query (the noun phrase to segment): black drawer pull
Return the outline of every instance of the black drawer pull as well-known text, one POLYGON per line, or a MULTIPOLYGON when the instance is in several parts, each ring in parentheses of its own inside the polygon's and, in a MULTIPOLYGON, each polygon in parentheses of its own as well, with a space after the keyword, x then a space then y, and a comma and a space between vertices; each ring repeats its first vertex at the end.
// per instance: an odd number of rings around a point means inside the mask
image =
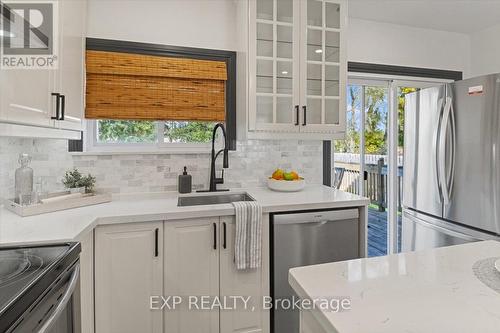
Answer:
POLYGON ((156 228, 155 231, 155 245, 154 256, 157 257, 159 256, 159 228, 156 228))
POLYGON ((226 249, 227 247, 227 237, 226 235, 227 231, 226 229, 227 227, 225 222, 223 222, 223 248, 226 249))
POLYGON ((59 120, 60 116, 60 94, 58 93, 51 93, 51 96, 55 96, 56 98, 56 109, 55 116, 51 116, 51 119, 55 120, 59 120))
POLYGON ((213 249, 216 250, 217 248, 217 224, 215 223, 213 223, 213 249))

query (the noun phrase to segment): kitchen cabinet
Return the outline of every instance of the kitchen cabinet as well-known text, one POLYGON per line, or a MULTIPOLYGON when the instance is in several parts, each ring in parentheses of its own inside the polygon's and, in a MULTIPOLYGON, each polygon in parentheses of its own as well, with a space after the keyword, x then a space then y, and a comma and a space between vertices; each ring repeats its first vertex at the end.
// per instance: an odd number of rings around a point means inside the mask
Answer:
POLYGON ((175 310, 168 310, 164 312, 165 324, 164 331, 170 333, 208 332, 213 333, 219 332, 219 311, 196 310, 188 308, 187 296, 210 296, 214 297, 219 295, 219 237, 218 232, 219 218, 204 218, 202 219, 188 220, 176 222, 165 222, 164 235, 165 242, 164 277, 165 295, 172 295, 186 297, 181 305, 175 310))
MULTIPOLYGON (((209 333, 252 333, 269 332, 269 310, 262 310, 262 297, 269 294, 269 265, 268 231, 263 227, 263 260, 261 269, 238 271, 234 265, 235 220, 233 216, 226 217, 212 217, 160 222, 149 222, 129 224, 117 224, 98 227, 95 232, 95 331, 97 333, 157 332, 176 333, 204 332, 209 333), (224 302, 224 296, 231 305, 234 296, 249 297, 248 309, 244 309, 242 300, 238 301, 236 310, 214 308, 210 310, 202 310, 201 295, 224 302), (182 302, 174 308, 150 311, 149 296, 181 296, 182 302), (198 297, 190 306, 190 296, 198 297), (158 256, 154 255, 158 248, 158 256)), ((269 215, 265 214, 263 223, 267 226, 269 215)))
POLYGON ((222 241, 220 252, 220 293, 221 297, 239 296, 250 297, 246 310, 242 301, 236 305, 240 308, 236 310, 226 310, 220 312, 220 332, 227 333, 253 333, 264 332, 265 322, 265 312, 261 310, 264 291, 265 280, 262 267, 258 269, 241 271, 237 270, 234 262, 235 254, 234 244, 236 228, 234 216, 221 217, 220 237, 222 241))
POLYGON ((295 134, 298 138, 312 138, 315 133, 314 138, 342 137, 345 129, 347 63, 346 50, 347 16, 347 3, 343 0, 249 0, 249 45, 248 84, 249 90, 248 109, 249 133, 295 134))
POLYGON ((54 83, 54 70, 10 69, 2 71, 0 78, 0 121, 18 123, 43 127, 53 127, 54 123, 51 117, 55 115, 55 108, 54 99, 51 95, 54 83))
POLYGON ((304 310, 300 311, 300 333, 326 333, 329 331, 323 327, 314 316, 311 311, 312 310, 304 310))
POLYGON ((139 223, 99 226, 95 231, 95 333, 134 333, 138 332, 157 333, 163 332, 161 311, 150 311, 150 296, 163 296, 163 222, 145 222, 139 223))
POLYGON ((49 137, 57 137, 59 132, 61 138, 74 138, 74 134, 66 131, 54 132, 53 129, 60 129, 80 131, 82 127, 82 123, 84 108, 83 86, 84 82, 84 57, 86 10, 87 4, 85 0, 59 0, 57 4, 58 31, 54 32, 58 35, 58 69, 16 69, 2 70, 2 75, 0 79, 0 122, 35 126, 52 130, 49 137))
POLYGON ((62 0, 59 5, 60 13, 60 24, 59 39, 60 49, 59 53, 60 57, 59 68, 56 74, 55 87, 55 91, 61 94, 64 101, 64 117, 60 116, 61 120, 56 120, 55 127, 63 129, 82 131, 84 110, 84 70, 85 48, 86 16, 86 9, 87 5, 86 1, 62 0))
POLYGON ((251 297, 248 310, 243 309, 243 301, 237 303, 238 310, 220 310, 216 308, 212 311, 187 309, 188 303, 184 302, 178 309, 164 312, 165 332, 187 333, 194 332, 219 332, 223 333, 242 332, 263 332, 265 312, 261 311, 261 302, 263 293, 264 277, 262 269, 243 271, 236 270, 234 259, 235 220, 233 216, 217 218, 210 218, 165 222, 164 234, 165 244, 165 275, 164 279, 165 295, 194 296, 204 295, 228 300, 232 304, 231 296, 240 296, 251 297), (255 307, 253 312, 251 306, 255 307))

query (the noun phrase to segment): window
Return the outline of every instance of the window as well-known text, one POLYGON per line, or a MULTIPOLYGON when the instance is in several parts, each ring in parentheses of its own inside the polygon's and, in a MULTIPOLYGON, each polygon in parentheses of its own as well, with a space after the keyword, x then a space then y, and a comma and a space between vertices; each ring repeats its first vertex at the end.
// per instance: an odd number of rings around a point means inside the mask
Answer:
POLYGON ((212 135, 212 131, 216 123, 214 122, 192 121, 140 121, 118 120, 89 120, 87 128, 88 133, 87 140, 88 150, 125 150, 139 148, 143 150, 176 149, 182 148, 201 149, 206 149, 210 146, 212 135))
POLYGON ((86 101, 85 116, 87 120, 85 141, 86 151, 152 151, 173 149, 180 152, 193 151, 209 151, 213 128, 217 122, 225 123, 229 149, 236 150, 236 53, 231 51, 212 50, 101 39, 87 38, 86 87, 86 101))

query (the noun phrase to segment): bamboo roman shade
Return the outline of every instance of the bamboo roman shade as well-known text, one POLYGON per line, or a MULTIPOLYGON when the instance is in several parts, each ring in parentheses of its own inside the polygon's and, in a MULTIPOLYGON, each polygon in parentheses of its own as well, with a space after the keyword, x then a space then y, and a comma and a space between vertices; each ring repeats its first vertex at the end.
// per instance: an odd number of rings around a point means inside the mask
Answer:
POLYGON ((227 76, 226 62, 220 61, 204 60, 115 52, 87 50, 86 55, 86 104, 85 117, 89 119, 150 120, 170 120, 187 121, 191 120, 208 121, 225 121, 225 91, 227 76))

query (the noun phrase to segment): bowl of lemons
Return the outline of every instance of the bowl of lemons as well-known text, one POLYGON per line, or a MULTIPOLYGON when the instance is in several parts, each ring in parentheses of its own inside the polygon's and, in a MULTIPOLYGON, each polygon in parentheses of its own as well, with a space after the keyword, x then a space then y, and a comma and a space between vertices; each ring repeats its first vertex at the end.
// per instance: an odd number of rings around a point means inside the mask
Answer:
POLYGON ((282 169, 276 169, 273 173, 271 177, 269 177, 267 182, 268 186, 271 190, 282 192, 294 192, 302 190, 305 186, 306 182, 296 171, 292 171, 288 172, 282 169))

